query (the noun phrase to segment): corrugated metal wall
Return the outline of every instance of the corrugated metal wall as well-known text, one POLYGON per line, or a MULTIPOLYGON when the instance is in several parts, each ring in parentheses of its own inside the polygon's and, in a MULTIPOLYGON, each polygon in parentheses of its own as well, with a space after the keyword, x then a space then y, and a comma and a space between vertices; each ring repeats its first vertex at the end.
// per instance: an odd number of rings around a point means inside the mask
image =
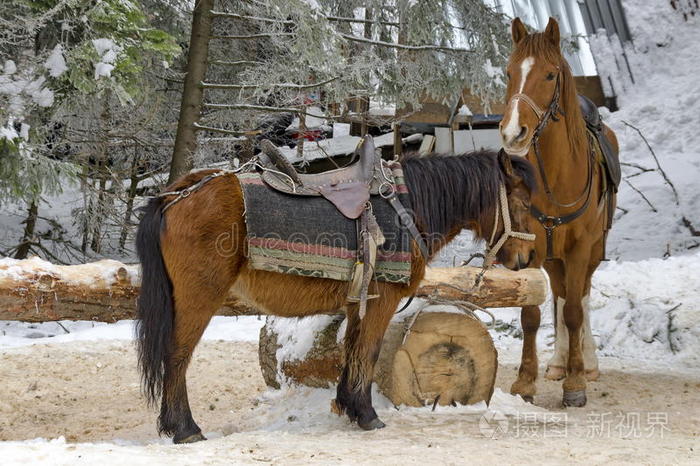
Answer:
POLYGON ((583 16, 577 0, 493 0, 489 2, 500 11, 511 17, 519 17, 527 24, 537 30, 544 30, 550 16, 557 18, 560 26, 561 37, 570 37, 576 44, 578 50, 571 52, 564 52, 575 76, 589 76, 597 74, 594 60, 589 46, 586 40, 587 30, 583 16))
POLYGON ((631 36, 620 0, 578 0, 585 24, 586 29, 588 33, 594 34, 600 29, 605 29, 608 36, 617 35, 624 43, 632 40, 631 36))

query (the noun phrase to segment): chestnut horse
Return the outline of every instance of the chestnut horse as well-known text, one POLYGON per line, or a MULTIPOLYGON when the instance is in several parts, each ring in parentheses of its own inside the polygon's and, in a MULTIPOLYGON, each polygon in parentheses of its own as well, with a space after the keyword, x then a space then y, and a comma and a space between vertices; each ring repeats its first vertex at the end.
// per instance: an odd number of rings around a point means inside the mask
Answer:
MULTIPOLYGON (((412 242, 412 259, 410 284, 377 282, 378 297, 368 302, 366 316, 359 318, 357 304, 346 304, 349 282, 277 273, 251 269, 245 254, 246 230, 244 203, 238 178, 231 172, 212 179, 186 198, 162 210, 175 196, 160 196, 149 201, 139 226, 136 246, 143 270, 137 327, 139 363, 145 395, 151 404, 162 398, 158 424, 160 433, 173 436, 176 443, 204 440, 201 431, 193 419, 187 397, 186 372, 193 351, 212 316, 222 305, 230 290, 266 313, 288 317, 302 317, 345 308, 348 323, 344 341, 345 362, 337 389, 336 409, 367 430, 384 427, 372 406, 370 391, 374 366, 386 328, 401 299, 413 295, 424 275, 426 263, 416 243, 412 242), (232 231, 236 248, 227 247, 226 254, 216 254, 219 238, 231 238, 232 231)), ((473 230, 480 238, 499 237, 505 230, 505 218, 509 213, 513 230, 525 231, 531 192, 536 182, 532 165, 522 158, 484 151, 476 154, 405 159, 403 167, 416 225, 426 241, 431 258, 463 229, 473 230), (501 192, 506 192, 508 209, 501 208, 501 192)), ((498 253, 498 260, 512 268, 526 267, 535 243, 510 236, 498 253)), ((209 170, 188 174, 167 188, 168 193, 192 186, 215 171, 209 170)))
MULTIPOLYGON (((520 19, 516 18, 512 25, 513 50, 508 63, 507 105, 500 129, 504 149, 508 154, 524 156, 537 166, 538 189, 532 200, 531 231, 536 233, 536 256, 530 266, 544 267, 549 276, 553 295, 556 336, 555 353, 548 364, 546 378, 554 380, 563 380, 563 402, 565 406, 584 406, 586 402, 586 380, 595 380, 599 375, 587 306, 592 275, 604 257, 608 214, 615 209, 615 195, 604 188, 606 175, 595 157, 595 142, 587 132, 578 101, 574 79, 569 67, 560 50, 560 36, 557 22, 551 17, 544 33, 529 34, 520 19)), ((522 307, 521 319, 524 335, 522 359, 518 377, 510 392, 519 395, 531 401, 537 391, 535 383, 538 373, 536 336, 540 323, 540 310, 538 306, 522 307)), ((618 150, 615 134, 607 126, 603 130, 614 149, 618 150)))

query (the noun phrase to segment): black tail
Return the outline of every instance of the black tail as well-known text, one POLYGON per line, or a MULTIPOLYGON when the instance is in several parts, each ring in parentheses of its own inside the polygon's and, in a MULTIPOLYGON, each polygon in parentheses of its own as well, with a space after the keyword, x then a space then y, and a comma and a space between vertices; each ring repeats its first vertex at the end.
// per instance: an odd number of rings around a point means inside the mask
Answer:
POLYGON ((141 289, 137 307, 137 321, 136 325, 138 360, 138 364, 141 374, 143 391, 149 404, 155 404, 162 392, 165 365, 172 345, 174 313, 173 306, 172 284, 167 273, 161 252, 160 235, 165 226, 159 197, 150 200, 144 209, 145 213, 139 225, 136 240, 137 253, 142 266, 141 289))

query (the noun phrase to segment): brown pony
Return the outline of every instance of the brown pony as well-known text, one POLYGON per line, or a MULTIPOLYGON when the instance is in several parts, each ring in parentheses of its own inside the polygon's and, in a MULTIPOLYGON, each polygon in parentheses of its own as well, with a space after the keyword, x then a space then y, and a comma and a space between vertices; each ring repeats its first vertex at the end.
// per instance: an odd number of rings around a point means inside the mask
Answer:
MULTIPOLYGON (((139 226, 136 246, 143 270, 137 327, 139 363, 145 395, 151 404, 162 398, 158 432, 173 436, 176 443, 204 440, 201 431, 193 419, 187 397, 186 372, 192 353, 208 323, 231 289, 239 296, 268 313, 288 317, 302 317, 345 308, 348 322, 345 338, 345 363, 337 389, 336 409, 367 430, 384 427, 372 406, 370 390, 374 366, 386 328, 401 299, 413 294, 424 275, 426 264, 414 240, 412 244, 412 268, 410 284, 377 283, 379 298, 370 300, 364 318, 359 318, 357 305, 346 305, 349 282, 261 271, 250 268, 245 254, 246 228, 242 192, 237 176, 230 173, 212 179, 191 195, 162 211, 175 196, 156 197, 149 202, 139 226), (230 238, 232 231, 236 248, 227 246, 226 254, 216 254, 219 238, 230 238)), ((484 151, 476 154, 405 159, 403 169, 417 227, 426 239, 431 258, 464 228, 474 230, 479 237, 500 236, 504 230, 503 221, 494 222, 499 209, 499 190, 505 185, 513 230, 523 231, 527 221, 531 191, 536 183, 532 165, 522 158, 484 151)), ((526 267, 533 248, 533 242, 510 238, 498 253, 499 261, 512 268, 526 267)), ((209 170, 188 174, 166 189, 170 192, 188 188, 214 171, 209 170)))
MULTIPOLYGON (((608 213, 615 208, 614 194, 604 189, 606 175, 594 156, 595 149, 586 128, 579 106, 574 79, 569 67, 560 50, 560 36, 557 22, 551 17, 544 33, 529 34, 520 19, 516 18, 512 25, 513 51, 508 64, 507 106, 500 128, 504 150, 510 154, 524 156, 538 167, 538 189, 532 200, 531 230, 537 234, 536 255, 531 267, 544 267, 550 278, 555 308, 556 342, 554 355, 548 364, 546 377, 555 381, 563 379, 563 402, 565 406, 584 406, 586 402, 586 380, 595 380, 599 374, 587 308, 592 276, 604 256, 608 213)), ((522 307, 521 318, 524 335, 522 359, 518 377, 510 391, 530 401, 535 394, 538 363, 536 348, 536 334, 540 324, 540 310, 538 306, 522 307)), ((616 136, 607 126, 603 131, 617 152, 616 136)))

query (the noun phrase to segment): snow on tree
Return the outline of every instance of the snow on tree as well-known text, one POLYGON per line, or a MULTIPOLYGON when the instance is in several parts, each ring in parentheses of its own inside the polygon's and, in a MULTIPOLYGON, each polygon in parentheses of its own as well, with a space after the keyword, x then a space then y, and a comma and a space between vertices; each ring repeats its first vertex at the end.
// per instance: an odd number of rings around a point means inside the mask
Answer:
MULTIPOLYGON (((80 179, 85 194, 84 219, 96 225, 105 221, 107 179, 113 179, 110 190, 119 197, 122 166, 127 166, 135 151, 124 152, 123 135, 136 133, 136 129, 127 122, 158 121, 156 108, 152 90, 155 86, 145 85, 147 74, 163 68, 181 51, 172 35, 151 26, 140 2, 119 0, 18 0, 0 5, 0 152, 0 202, 24 200, 29 206, 24 237, 20 245, 9 251, 19 257, 28 254, 27 244, 39 245, 32 238, 40 196, 57 194, 70 180, 80 179), (110 118, 119 114, 122 120, 117 124, 110 118), (118 125, 119 135, 112 134, 118 125)), ((99 234, 94 228, 87 226, 84 230, 99 234)), ((41 248, 40 252, 50 255, 48 250, 41 248)), ((99 239, 92 244, 99 249, 99 239)))
POLYGON ((208 89, 205 101, 233 107, 205 106, 206 121, 230 122, 233 117, 242 129, 250 129, 250 111, 256 106, 285 108, 302 106, 305 100, 326 107, 342 104, 347 99, 360 96, 390 105, 419 107, 424 97, 451 100, 466 88, 486 103, 500 98, 505 87, 501 74, 511 47, 504 16, 479 0, 455 1, 321 0, 315 1, 291 0, 287 1, 221 1, 216 6, 210 53, 208 81, 223 85, 208 89))

